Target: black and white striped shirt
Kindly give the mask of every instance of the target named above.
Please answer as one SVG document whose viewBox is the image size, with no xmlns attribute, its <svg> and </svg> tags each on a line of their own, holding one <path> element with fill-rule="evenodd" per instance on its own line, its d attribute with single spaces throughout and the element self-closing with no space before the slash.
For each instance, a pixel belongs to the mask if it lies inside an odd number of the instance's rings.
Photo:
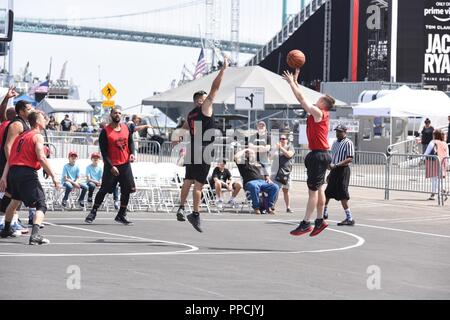
<svg viewBox="0 0 450 320">
<path fill-rule="evenodd" d="M 332 155 L 332 164 L 336 164 L 341 162 L 351 157 L 353 158 L 354 156 L 354 147 L 353 143 L 350 139 L 346 138 L 341 140 L 342 141 L 337 140 L 333 143 L 331 151 Z"/>
</svg>

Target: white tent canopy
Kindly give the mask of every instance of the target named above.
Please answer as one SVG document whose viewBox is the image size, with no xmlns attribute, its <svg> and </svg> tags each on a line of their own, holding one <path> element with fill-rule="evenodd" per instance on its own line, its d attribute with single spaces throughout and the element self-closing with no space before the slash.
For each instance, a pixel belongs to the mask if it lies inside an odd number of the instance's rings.
<svg viewBox="0 0 450 320">
<path fill-rule="evenodd" d="M 130 115 L 140 115 L 141 117 L 145 117 L 154 118 L 158 125 L 163 128 L 165 127 L 170 128 L 176 128 L 177 123 L 175 122 L 163 112 L 160 109 L 149 106 L 137 105 L 139 106 L 135 106 L 128 108 L 123 108 L 123 112 Z"/>
<path fill-rule="evenodd" d="M 363 103 L 353 107 L 353 114 L 356 116 L 373 116 L 396 117 L 447 117 L 450 113 L 450 98 L 443 91 L 419 90 L 413 90 L 406 86 L 403 86 L 393 92 L 378 99 L 367 103 Z"/>
<path fill-rule="evenodd" d="M 61 99 L 49 99 L 45 98 L 39 103 L 35 109 L 40 110 L 48 114 L 57 113 L 63 113 L 84 112 L 93 112 L 93 108 L 85 101 L 81 100 Z"/>
<path fill-rule="evenodd" d="M 258 66 L 252 66 L 248 67 L 232 67 L 227 69 L 219 91 L 215 99 L 215 105 L 235 105 L 235 87 L 263 87 L 265 90 L 265 103 L 267 108 L 284 108 L 288 105 L 295 106 L 300 106 L 286 81 L 279 75 Z M 159 107 L 177 107 L 192 106 L 193 93 L 202 90 L 208 91 L 217 75 L 217 71 L 206 76 L 176 88 L 148 98 L 142 101 L 142 105 L 151 105 Z M 323 94 L 302 86 L 302 90 L 307 99 L 315 103 Z M 346 105 L 346 103 L 341 101 L 336 101 L 336 105 Z"/>
<path fill-rule="evenodd" d="M 92 117 L 93 109 L 87 102 L 82 100 L 60 99 L 49 99 L 45 98 L 36 107 L 37 110 L 41 110 L 47 114 L 51 114 L 55 116 L 56 121 L 61 121 L 64 117 L 65 114 L 69 114 L 71 119 L 74 120 L 75 123 L 80 124 L 84 122 L 90 124 L 91 119 Z"/>
</svg>

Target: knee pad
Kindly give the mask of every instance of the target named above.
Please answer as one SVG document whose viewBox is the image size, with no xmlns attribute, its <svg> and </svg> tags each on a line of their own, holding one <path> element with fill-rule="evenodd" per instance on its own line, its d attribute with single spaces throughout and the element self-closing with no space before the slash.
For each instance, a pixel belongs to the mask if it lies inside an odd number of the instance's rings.
<svg viewBox="0 0 450 320">
<path fill-rule="evenodd" d="M 5 196 L 1 199 L 0 204 L 0 212 L 1 212 L 5 213 L 7 208 L 9 205 L 11 201 L 11 198 L 6 196 Z"/>
</svg>

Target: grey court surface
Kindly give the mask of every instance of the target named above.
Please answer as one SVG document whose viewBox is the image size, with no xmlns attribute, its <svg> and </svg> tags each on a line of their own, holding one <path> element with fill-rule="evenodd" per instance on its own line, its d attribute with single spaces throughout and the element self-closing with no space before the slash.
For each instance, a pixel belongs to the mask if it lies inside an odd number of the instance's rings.
<svg viewBox="0 0 450 320">
<path fill-rule="evenodd" d="M 0 299 L 171 299 L 175 300 L 220 299 L 244 300 L 249 299 L 285 300 L 298 299 L 450 299 L 450 206 L 439 207 L 436 202 L 426 200 L 428 194 L 394 193 L 391 201 L 383 201 L 383 191 L 351 188 L 351 206 L 356 222 L 355 227 L 337 227 L 335 223 L 344 217 L 338 202 L 331 202 L 330 227 L 316 237 L 303 236 L 293 237 L 289 233 L 303 216 L 307 192 L 304 184 L 298 183 L 292 189 L 294 214 L 284 213 L 284 204 L 280 200 L 277 215 L 261 215 L 228 213 L 203 215 L 203 233 L 196 232 L 189 223 L 176 221 L 175 214 L 135 212 L 129 214 L 135 226 L 122 226 L 113 221 L 114 213 L 101 213 L 93 225 L 83 224 L 85 212 L 50 212 L 47 216 L 47 225 L 41 232 L 53 242 L 46 246 L 28 246 L 28 236 L 10 239 L 0 239 Z"/>
</svg>

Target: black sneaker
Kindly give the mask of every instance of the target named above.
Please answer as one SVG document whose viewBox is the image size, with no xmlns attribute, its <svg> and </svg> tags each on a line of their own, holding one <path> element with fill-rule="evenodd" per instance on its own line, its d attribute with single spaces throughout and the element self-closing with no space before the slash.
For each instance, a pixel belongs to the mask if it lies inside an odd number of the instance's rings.
<svg viewBox="0 0 450 320">
<path fill-rule="evenodd" d="M 198 232 L 203 232 L 201 228 L 200 227 L 200 218 L 199 214 L 195 215 L 196 214 L 192 213 L 187 216 L 187 219 Z"/>
<path fill-rule="evenodd" d="M 309 222 L 302 221 L 297 228 L 291 231 L 290 234 L 294 236 L 299 236 L 312 231 L 313 228 L 312 227 L 310 222 L 308 221 Z"/>
<path fill-rule="evenodd" d="M 94 209 L 93 208 L 85 219 L 85 223 L 91 224 L 95 219 L 96 218 L 97 210 Z"/>
<path fill-rule="evenodd" d="M 325 213 L 324 211 L 323 215 L 323 219 L 326 220 L 328 219 L 328 213 Z"/>
<path fill-rule="evenodd" d="M 84 201 L 80 201 L 78 202 L 80 207 L 84 208 L 85 204 L 84 205 Z"/>
<path fill-rule="evenodd" d="M 35 235 L 31 235 L 29 241 L 29 245 L 42 245 L 49 244 L 50 242 L 50 241 L 42 236 L 42 235 L 37 234 Z"/>
<path fill-rule="evenodd" d="M 289 208 L 287 208 L 286 211 L 286 213 L 293 213 L 293 211 Z"/>
<path fill-rule="evenodd" d="M 338 226 L 354 226 L 355 222 L 355 220 L 351 219 L 353 220 L 346 219 L 341 222 L 337 223 Z"/>
<path fill-rule="evenodd" d="M 131 225 L 134 223 L 130 221 L 126 218 L 126 216 L 121 214 L 117 214 L 115 218 L 115 221 L 124 225 Z"/>
<path fill-rule="evenodd" d="M 182 222 L 186 220 L 185 217 L 185 209 L 180 207 L 177 212 L 176 216 L 178 221 L 181 221 Z"/>
<path fill-rule="evenodd" d="M 13 231 L 12 228 L 7 229 L 5 228 L 0 232 L 0 236 L 1 238 L 16 237 L 16 236 Z"/>
</svg>

